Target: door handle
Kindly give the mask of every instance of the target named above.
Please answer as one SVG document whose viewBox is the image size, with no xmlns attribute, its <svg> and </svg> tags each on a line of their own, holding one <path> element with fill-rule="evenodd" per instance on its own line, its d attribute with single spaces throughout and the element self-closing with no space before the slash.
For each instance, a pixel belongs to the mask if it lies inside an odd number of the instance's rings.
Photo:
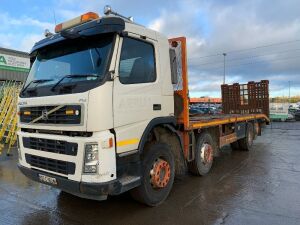
<svg viewBox="0 0 300 225">
<path fill-rule="evenodd" d="M 153 104 L 153 110 L 156 111 L 161 110 L 161 104 Z"/>
</svg>

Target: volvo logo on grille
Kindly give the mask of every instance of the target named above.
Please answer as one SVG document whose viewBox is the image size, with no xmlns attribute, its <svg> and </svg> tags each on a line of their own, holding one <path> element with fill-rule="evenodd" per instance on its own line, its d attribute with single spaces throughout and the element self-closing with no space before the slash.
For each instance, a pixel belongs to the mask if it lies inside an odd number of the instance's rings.
<svg viewBox="0 0 300 225">
<path fill-rule="evenodd" d="M 42 109 L 42 115 L 41 115 L 43 120 L 47 120 L 48 118 L 48 112 L 45 108 L 43 111 Z"/>
<path fill-rule="evenodd" d="M 58 106 L 57 106 L 48 111 L 47 108 L 45 108 L 41 111 L 41 115 L 30 122 L 31 123 L 35 123 L 40 120 L 47 120 L 49 115 L 55 112 L 63 107 L 64 107 L 64 105 L 60 105 Z"/>
</svg>

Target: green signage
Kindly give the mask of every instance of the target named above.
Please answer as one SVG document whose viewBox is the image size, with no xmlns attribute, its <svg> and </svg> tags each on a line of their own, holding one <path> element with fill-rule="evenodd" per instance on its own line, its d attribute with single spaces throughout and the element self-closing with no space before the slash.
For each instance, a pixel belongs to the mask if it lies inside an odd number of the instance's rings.
<svg viewBox="0 0 300 225">
<path fill-rule="evenodd" d="M 5 57 L 0 55 L 0 63 L 4 64 L 8 64 L 7 63 L 5 59 Z"/>
<path fill-rule="evenodd" d="M 30 61 L 28 57 L 22 57 L 10 55 L 4 54 L 0 54 L 0 69 L 3 70 L 15 71 L 22 72 L 29 72 L 30 66 Z"/>
<path fill-rule="evenodd" d="M 30 69 L 23 68 L 13 67 L 8 66 L 0 65 L 0 69 L 12 71 L 22 72 L 26 72 L 26 73 L 30 71 Z"/>
</svg>

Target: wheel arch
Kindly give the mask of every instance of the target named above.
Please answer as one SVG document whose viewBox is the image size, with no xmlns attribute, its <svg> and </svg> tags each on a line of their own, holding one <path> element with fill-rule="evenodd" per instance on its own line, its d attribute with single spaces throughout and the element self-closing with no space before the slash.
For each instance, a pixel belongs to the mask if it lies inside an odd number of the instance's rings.
<svg viewBox="0 0 300 225">
<path fill-rule="evenodd" d="M 163 142 L 169 145 L 174 155 L 175 159 L 176 175 L 181 175 L 185 173 L 187 168 L 185 160 L 183 153 L 183 141 L 181 136 L 177 130 L 176 127 L 176 118 L 172 116 L 168 117 L 161 117 L 155 118 L 150 121 L 142 135 L 141 140 L 138 147 L 138 151 L 142 156 L 146 148 L 146 144 L 149 140 L 149 136 L 153 134 L 155 139 Z M 166 139 L 165 135 L 169 135 L 170 138 L 177 138 L 174 140 L 177 140 L 179 145 L 166 141 Z"/>
<path fill-rule="evenodd" d="M 147 141 L 148 136 L 155 127 L 160 126 L 167 125 L 168 129 L 170 129 L 170 127 L 175 127 L 176 123 L 176 121 L 175 117 L 171 116 L 167 117 L 158 117 L 153 119 L 149 122 L 142 135 L 140 142 L 138 146 L 138 151 L 142 154 L 146 143 Z"/>
</svg>

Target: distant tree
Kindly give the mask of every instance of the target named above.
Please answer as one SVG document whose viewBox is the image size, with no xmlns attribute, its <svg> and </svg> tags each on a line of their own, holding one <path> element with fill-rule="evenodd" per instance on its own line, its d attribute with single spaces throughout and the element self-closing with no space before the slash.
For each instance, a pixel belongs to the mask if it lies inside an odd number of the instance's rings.
<svg viewBox="0 0 300 225">
<path fill-rule="evenodd" d="M 287 97 L 273 97 L 275 98 L 270 98 L 270 102 L 275 103 L 284 103 L 289 102 L 289 98 Z M 295 103 L 300 102 L 300 96 L 292 96 L 290 99 L 290 103 Z"/>
</svg>

